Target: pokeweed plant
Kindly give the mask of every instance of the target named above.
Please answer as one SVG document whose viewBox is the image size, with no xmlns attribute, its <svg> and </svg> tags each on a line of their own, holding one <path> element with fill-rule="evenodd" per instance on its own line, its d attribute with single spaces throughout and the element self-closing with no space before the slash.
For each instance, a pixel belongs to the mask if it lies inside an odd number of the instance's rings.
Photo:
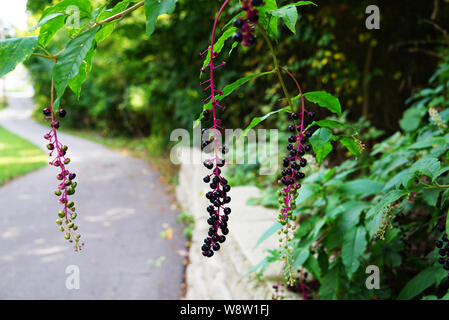
<svg viewBox="0 0 449 320">
<path fill-rule="evenodd" d="M 295 282 L 293 276 L 292 257 L 294 242 L 293 234 L 296 229 L 296 216 L 292 213 L 296 205 L 295 200 L 298 196 L 298 191 L 301 186 L 298 180 L 305 179 L 305 174 L 299 170 L 307 165 L 305 153 L 313 149 L 317 155 L 317 160 L 321 162 L 332 150 L 331 141 L 339 141 L 355 155 L 359 155 L 358 140 L 346 135 L 338 136 L 332 133 L 332 128 L 346 125 L 337 121 L 327 120 L 312 122 L 314 113 L 305 109 L 305 99 L 312 103 L 328 109 L 333 113 L 341 114 L 341 107 L 338 99 L 323 91 L 308 92 L 303 95 L 299 83 L 292 73 L 278 63 L 276 52 L 270 38 L 277 39 L 278 20 L 282 19 L 291 31 L 295 33 L 295 26 L 298 19 L 297 7 L 314 4 L 310 1 L 299 1 L 279 7 L 275 0 L 257 1 L 244 0 L 239 2 L 241 11 L 226 23 L 221 31 L 221 36 L 215 41 L 219 19 L 230 1 L 226 0 L 222 4 L 214 20 L 210 46 L 200 55 L 205 57 L 201 73 L 208 71 L 209 78 L 200 84 L 211 94 L 203 101 L 203 110 L 196 122 L 195 127 L 202 120 L 207 122 L 212 115 L 212 126 L 202 129 L 202 147 L 209 151 L 211 145 L 214 151 L 214 158 L 205 161 L 203 165 L 214 172 L 203 178 L 205 183 L 209 183 L 212 190 L 206 193 L 206 197 L 212 204 L 206 208 L 210 216 L 207 220 L 210 227 L 201 249 L 203 255 L 207 257 L 213 256 L 229 231 L 227 227 L 228 215 L 231 211 L 229 207 L 222 207 L 231 200 L 226 193 L 230 188 L 227 180 L 222 177 L 220 168 L 226 160 L 217 154 L 225 148 L 218 140 L 225 128 L 217 116 L 217 109 L 225 110 L 221 101 L 244 84 L 261 76 L 276 74 L 283 91 L 288 106 L 270 112 L 263 116 L 254 118 L 243 131 L 243 135 L 270 116 L 279 113 L 288 112 L 293 122 L 288 128 L 291 134 L 287 147 L 288 155 L 283 161 L 284 168 L 279 183 L 283 186 L 278 195 L 281 206 L 277 224 L 282 225 L 282 234 L 286 236 L 280 238 L 281 251 L 273 261 L 280 259 L 285 263 L 280 276 L 281 280 L 291 285 Z M 219 55 L 228 39 L 232 39 L 231 52 L 240 44 L 245 47 L 253 45 L 257 42 L 256 32 L 261 34 L 267 45 L 273 60 L 273 70 L 249 75 L 241 78 L 225 86 L 221 91 L 215 86 L 214 70 L 224 65 L 224 61 L 216 66 L 213 61 Z M 292 98 L 288 92 L 282 73 L 287 73 L 298 89 L 298 95 Z M 298 99 L 301 103 L 301 110 L 296 111 L 294 104 Z M 314 133 L 311 128 L 315 126 L 321 127 Z M 220 214 L 220 209 L 224 209 L 224 215 Z M 311 144 L 307 144 L 309 137 Z M 219 228 L 223 234 L 219 235 Z"/>
<path fill-rule="evenodd" d="M 449 115 L 449 62 L 445 53 L 445 58 L 429 81 L 429 87 L 421 90 L 406 101 L 409 106 L 399 123 L 401 130 L 375 144 L 371 151 L 357 161 L 350 159 L 332 168 L 320 167 L 312 171 L 303 181 L 303 188 L 296 201 L 296 207 L 293 212 L 301 226 L 294 234 L 292 267 L 301 268 L 295 276 L 299 284 L 287 286 L 289 290 L 299 290 L 298 286 L 303 284 L 301 273 L 305 270 L 314 276 L 305 283 L 310 297 L 324 299 L 449 299 L 448 288 L 449 254 L 447 213 L 449 206 L 449 133 L 448 129 Z M 367 289 L 367 266 L 378 266 L 380 273 L 379 288 Z M 267 257 L 251 270 L 261 275 L 268 265 L 278 258 L 282 250 L 272 250 Z M 279 231 L 282 225 L 277 222 L 259 238 L 258 244 Z M 356 148 L 361 146 L 353 140 Z"/>
<path fill-rule="evenodd" d="M 64 238 L 74 245 L 74 251 L 81 250 L 85 242 L 80 242 L 81 234 L 77 232 L 78 226 L 74 221 L 77 215 L 74 201 L 69 201 L 68 196 L 73 195 L 77 186 L 76 177 L 76 173 L 70 171 L 66 169 L 71 160 L 66 154 L 69 147 L 62 144 L 58 138 L 57 131 L 60 125 L 56 117 L 63 118 L 66 116 L 66 111 L 61 108 L 55 112 L 53 108 L 54 103 L 53 96 L 54 84 L 52 80 L 51 89 L 51 105 L 43 110 L 44 118 L 51 121 L 51 130 L 43 136 L 49 142 L 46 147 L 50 151 L 48 155 L 54 159 L 48 163 L 51 165 L 60 168 L 60 172 L 56 177 L 60 182 L 55 193 L 63 207 L 58 213 L 59 218 L 55 221 L 60 227 L 60 231 L 64 232 Z"/>
<path fill-rule="evenodd" d="M 58 138 L 57 131 L 60 125 L 59 120 L 66 115 L 65 109 L 60 108 L 61 99 L 68 86 L 79 99 L 81 88 L 92 68 L 92 62 L 99 43 L 112 34 L 118 21 L 143 6 L 146 17 L 146 34 L 149 38 L 155 30 L 157 20 L 160 15 L 173 13 L 178 0 L 154 0 L 134 1 L 128 0 L 110 1 L 94 9 L 89 0 L 63 0 L 46 8 L 31 30 L 39 30 L 37 36 L 7 39 L 0 42 L 0 77 L 14 70 L 17 65 L 32 56 L 48 59 L 55 61 L 51 74 L 51 102 L 49 107 L 43 109 L 44 117 L 51 121 L 51 130 L 43 136 L 48 141 L 47 148 L 53 158 L 48 164 L 60 168 L 57 179 L 61 181 L 55 193 L 63 207 L 58 213 L 59 217 L 56 221 L 67 240 L 75 243 L 76 252 L 85 244 L 80 242 L 80 235 L 77 231 L 78 227 L 73 221 L 77 216 L 73 201 L 69 201 L 68 196 L 73 195 L 77 184 L 74 180 L 77 175 L 66 168 L 71 159 L 65 156 L 69 146 L 62 144 Z M 61 30 L 65 30 L 69 39 L 59 48 L 58 53 L 50 53 L 58 45 L 51 42 L 56 33 Z M 75 4 L 77 10 L 76 15 L 79 20 L 70 15 Z M 54 91 L 56 95 L 54 100 Z"/>
</svg>

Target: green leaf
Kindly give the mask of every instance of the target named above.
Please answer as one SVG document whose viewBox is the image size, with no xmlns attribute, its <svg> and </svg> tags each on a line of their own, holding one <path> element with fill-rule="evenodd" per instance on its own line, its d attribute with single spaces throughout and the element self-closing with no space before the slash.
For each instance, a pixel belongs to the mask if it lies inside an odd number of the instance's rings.
<svg viewBox="0 0 449 320">
<path fill-rule="evenodd" d="M 268 238 L 273 234 L 277 232 L 282 226 L 283 225 L 276 221 L 272 226 L 263 233 L 256 243 L 254 247 L 255 248 Z"/>
<path fill-rule="evenodd" d="M 165 14 L 171 14 L 174 10 L 176 6 L 177 0 L 145 0 L 144 5 L 145 9 L 146 21 L 146 33 L 148 37 L 154 32 L 157 19 L 160 15 Z"/>
<path fill-rule="evenodd" d="M 115 5 L 112 9 L 105 10 L 101 12 L 98 16 L 97 21 L 101 21 L 110 17 L 123 11 L 128 7 L 131 0 L 123 0 Z M 114 31 L 115 26 L 117 22 L 113 21 L 106 24 L 102 25 L 102 28 L 98 31 L 94 40 L 98 43 L 102 41 L 109 35 Z"/>
<path fill-rule="evenodd" d="M 441 166 L 440 162 L 437 158 L 431 157 L 426 157 L 421 159 L 416 162 L 409 168 L 410 172 L 416 175 L 417 174 L 423 174 L 433 179 L 439 172 Z"/>
<path fill-rule="evenodd" d="M 296 7 L 293 5 L 288 5 L 275 10 L 270 10 L 269 13 L 270 14 L 277 17 L 282 19 L 290 31 L 295 34 L 296 32 L 296 23 L 298 19 L 298 13 Z"/>
<path fill-rule="evenodd" d="M 311 143 L 316 156 L 316 160 L 320 163 L 322 162 L 327 155 L 331 152 L 333 148 L 331 143 L 330 141 L 332 137 L 332 132 L 330 129 L 326 128 L 320 128 L 317 131 L 316 130 L 310 139 Z"/>
<path fill-rule="evenodd" d="M 314 277 L 321 282 L 321 269 L 317 259 L 312 255 L 309 255 L 308 259 L 303 264 L 306 269 L 310 272 L 311 272 Z"/>
<path fill-rule="evenodd" d="M 301 248 L 296 249 L 293 253 L 294 257 L 294 261 L 293 266 L 295 268 L 297 268 L 303 265 L 309 257 L 310 255 L 310 250 L 308 245 L 307 247 Z"/>
<path fill-rule="evenodd" d="M 368 211 L 367 216 L 369 218 L 375 215 L 380 213 L 383 209 L 392 203 L 396 201 L 402 197 L 408 194 L 408 192 L 403 190 L 394 190 L 390 191 L 380 198 L 381 200 Z"/>
<path fill-rule="evenodd" d="M 273 73 L 273 71 L 269 71 L 267 72 L 263 72 L 246 76 L 237 80 L 234 82 L 224 87 L 222 95 L 216 96 L 216 99 L 222 100 L 229 95 L 234 91 L 247 82 L 255 78 Z M 208 103 L 203 105 L 203 110 L 209 109 L 209 111 L 212 107 L 210 100 Z M 199 124 L 202 117 L 202 114 L 200 114 L 194 125 L 194 129 Z"/>
<path fill-rule="evenodd" d="M 40 27 L 39 34 L 39 44 L 44 47 L 45 47 L 57 31 L 63 27 L 64 27 L 66 18 L 66 15 L 62 14 L 56 16 Z"/>
<path fill-rule="evenodd" d="M 323 147 L 326 143 L 330 141 L 332 136 L 332 132 L 330 129 L 326 128 L 319 128 L 319 129 L 315 131 L 313 135 L 310 137 L 310 141 L 315 151 Z"/>
<path fill-rule="evenodd" d="M 436 274 L 436 267 L 431 266 L 423 270 L 410 280 L 404 287 L 399 294 L 398 299 L 401 300 L 406 300 L 411 299 L 415 297 L 434 284 L 436 281 L 435 272 Z"/>
<path fill-rule="evenodd" d="M 359 194 L 368 195 L 375 194 L 381 192 L 385 184 L 369 179 L 358 179 L 356 180 L 350 181 L 345 183 L 342 188 L 346 193 L 355 195 Z"/>
<path fill-rule="evenodd" d="M 70 80 L 68 85 L 75 94 L 79 100 L 82 85 L 85 81 L 87 77 L 87 74 L 91 71 L 92 67 L 92 60 L 94 56 L 96 51 L 94 47 L 91 47 L 91 48 L 86 55 L 86 57 L 83 61 L 79 69 L 79 73 L 73 78 Z"/>
<path fill-rule="evenodd" d="M 380 201 L 369 210 L 366 215 L 366 219 L 368 220 L 370 235 L 370 237 L 374 236 L 380 224 L 382 215 L 382 210 L 384 210 L 387 206 L 396 201 L 402 197 L 408 194 L 408 192 L 403 190 L 392 190 L 387 193 L 382 197 Z"/>
<path fill-rule="evenodd" d="M 322 277 L 322 283 L 319 290 L 318 294 L 320 299 L 327 300 L 333 300 L 338 299 L 338 293 L 340 285 L 341 275 L 340 269 L 340 265 L 339 259 Z"/>
<path fill-rule="evenodd" d="M 324 91 L 316 91 L 312 92 L 308 92 L 304 94 L 304 97 L 309 101 L 313 103 L 315 103 L 322 107 L 327 108 L 328 110 L 341 116 L 342 110 L 341 112 L 341 107 L 340 103 L 338 99 L 332 95 Z M 299 96 L 296 97 L 299 98 Z"/>
<path fill-rule="evenodd" d="M 270 112 L 267 114 L 261 117 L 256 117 L 252 119 L 250 123 L 243 131 L 239 138 L 246 136 L 249 131 L 250 130 L 269 117 L 274 114 L 276 114 L 280 112 L 287 112 L 291 109 L 289 107 L 286 107 Z"/>
<path fill-rule="evenodd" d="M 400 126 L 403 130 L 407 132 L 411 132 L 417 129 L 421 121 L 422 117 L 426 114 L 427 110 L 428 109 L 424 106 L 419 105 L 419 106 L 409 108 L 403 113 L 403 117 L 402 118 L 399 122 Z"/>
<path fill-rule="evenodd" d="M 223 47 L 226 40 L 232 37 L 233 34 L 237 31 L 237 27 L 232 27 L 228 29 L 227 29 L 214 44 L 214 52 L 218 54 L 219 53 L 220 53 Z M 203 64 L 203 68 L 205 68 L 210 61 L 210 50 L 208 50 L 205 60 Z M 236 42 L 233 43 L 236 44 Z"/>
<path fill-rule="evenodd" d="M 427 190 L 423 190 L 422 196 L 424 200 L 429 206 L 434 207 L 436 206 L 439 195 L 442 190 L 436 189 L 425 189 Z"/>
<path fill-rule="evenodd" d="M 347 273 L 350 279 L 354 272 L 356 272 L 360 265 L 360 257 L 366 249 L 367 245 L 366 236 L 366 231 L 363 226 L 359 226 L 350 230 L 345 233 L 343 241 L 341 256 Z"/>
<path fill-rule="evenodd" d="M 42 18 L 36 22 L 36 24 L 31 27 L 30 31 L 33 31 L 38 28 L 42 26 L 48 22 L 49 21 L 59 16 L 63 16 L 64 14 L 60 12 L 57 12 L 50 14 Z"/>
<path fill-rule="evenodd" d="M 38 22 L 38 23 L 48 16 L 54 13 L 62 13 L 66 14 L 67 7 L 71 6 L 75 6 L 79 9 L 80 13 L 80 15 L 82 14 L 86 16 L 91 16 L 92 12 L 92 8 L 91 4 L 89 0 L 64 0 L 56 4 L 45 9 L 42 14 Z"/>
<path fill-rule="evenodd" d="M 78 75 L 81 66 L 93 44 L 96 33 L 99 29 L 98 27 L 79 35 L 68 43 L 66 49 L 62 52 L 58 58 L 58 63 L 54 66 L 52 74 L 57 95 L 57 99 L 55 101 L 55 107 L 57 107 L 64 92 L 71 79 Z"/>
<path fill-rule="evenodd" d="M 278 17 L 270 15 L 269 11 L 278 9 L 277 5 L 276 0 L 264 0 L 265 4 L 261 7 L 259 9 L 259 19 L 258 23 L 262 26 L 263 29 L 268 31 L 268 35 L 274 38 L 278 37 L 277 36 L 278 30 Z"/>
<path fill-rule="evenodd" d="M 350 153 L 357 157 L 358 156 L 361 154 L 361 150 L 359 147 L 359 146 L 353 138 L 346 137 L 342 137 L 339 141 L 343 144 Z"/>
<path fill-rule="evenodd" d="M 409 149 L 421 149 L 431 147 L 435 145 L 437 146 L 439 145 L 443 145 L 447 144 L 446 139 L 443 137 L 429 137 L 422 140 L 418 141 L 410 146 L 409 145 Z"/>
<path fill-rule="evenodd" d="M 370 206 L 364 202 L 352 201 L 341 203 L 342 213 L 339 219 L 339 225 L 344 233 L 355 227 L 359 223 L 361 212 Z"/>
<path fill-rule="evenodd" d="M 37 46 L 37 42 L 38 40 L 37 36 L 30 36 L 32 37 L 14 38 L 0 41 L 0 77 L 1 77 L 15 69 L 17 65 L 27 59 L 33 52 Z"/>
<path fill-rule="evenodd" d="M 90 18 L 92 14 L 92 7 L 89 0 L 64 0 L 44 10 L 38 22 L 37 21 L 37 26 L 40 26 L 39 40 L 39 44 L 43 46 L 47 45 L 49 40 L 53 37 L 56 32 L 63 27 L 64 27 L 66 19 L 68 15 L 66 11 L 69 6 L 75 6 L 79 9 L 80 17 L 86 17 Z"/>
<path fill-rule="evenodd" d="M 314 125 L 317 125 L 321 127 L 332 128 L 350 128 L 354 129 L 355 128 L 351 125 L 343 123 L 333 120 L 321 120 L 317 121 L 314 121 L 308 126 L 311 127 Z"/>
</svg>

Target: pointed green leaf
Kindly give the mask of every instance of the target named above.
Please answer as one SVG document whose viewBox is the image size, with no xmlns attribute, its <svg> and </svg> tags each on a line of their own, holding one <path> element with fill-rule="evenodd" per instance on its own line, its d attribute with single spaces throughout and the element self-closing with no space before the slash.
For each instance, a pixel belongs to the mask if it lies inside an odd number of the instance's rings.
<svg viewBox="0 0 449 320">
<path fill-rule="evenodd" d="M 333 120 L 321 120 L 317 121 L 314 121 L 308 126 L 311 127 L 314 125 L 317 125 L 321 127 L 332 128 L 344 128 L 342 127 L 350 128 L 354 129 L 355 128 L 351 125 L 343 123 Z"/>
<path fill-rule="evenodd" d="M 15 69 L 17 65 L 25 60 L 32 54 L 35 49 L 37 45 L 38 36 L 32 36 L 30 37 L 16 38 L 4 40 L 0 41 L 0 77 L 1 77 Z"/>
<path fill-rule="evenodd" d="M 64 92 L 71 79 L 78 75 L 81 66 L 93 44 L 96 33 L 99 29 L 98 27 L 79 35 L 68 43 L 66 49 L 62 52 L 58 58 L 58 63 L 54 66 L 52 74 L 57 95 L 57 99 L 55 101 L 55 107 L 57 107 Z"/>
<path fill-rule="evenodd" d="M 317 131 L 316 130 L 310 139 L 311 143 L 316 156 L 316 160 L 320 163 L 322 162 L 327 155 L 331 152 L 333 148 L 331 142 L 330 143 L 332 136 L 332 132 L 330 129 L 326 128 L 319 128 Z"/>
<path fill-rule="evenodd" d="M 242 137 L 246 136 L 249 131 L 250 130 L 269 117 L 274 114 L 276 114 L 280 112 L 287 112 L 291 109 L 289 107 L 286 107 L 270 112 L 267 114 L 261 117 L 256 117 L 252 119 L 250 123 L 243 131 L 240 137 Z"/>
<path fill-rule="evenodd" d="M 366 235 L 366 231 L 363 226 L 359 226 L 359 227 L 351 229 L 345 233 L 343 241 L 341 256 L 347 273 L 350 279 L 354 272 L 356 272 L 360 265 L 360 258 L 363 253 L 366 249 L 367 245 Z"/>
<path fill-rule="evenodd" d="M 431 286 L 436 282 L 436 267 L 432 266 L 427 268 L 423 270 L 410 280 L 404 287 L 399 294 L 398 299 L 401 300 L 406 300 L 411 299 L 415 297 Z"/>
<path fill-rule="evenodd" d="M 358 156 L 361 154 L 361 150 L 359 147 L 359 146 L 353 138 L 346 137 L 342 137 L 339 141 L 343 144 L 350 153 L 357 157 Z"/>
<path fill-rule="evenodd" d="M 264 241 L 279 230 L 282 226 L 283 225 L 276 221 L 273 225 L 262 234 L 256 243 L 254 247 L 255 248 L 261 244 Z"/>
<path fill-rule="evenodd" d="M 127 9 L 127 8 L 132 0 L 123 0 L 115 5 L 112 9 L 105 10 L 101 12 L 98 16 L 97 21 L 101 21 L 121 12 Z M 97 32 L 95 39 L 96 42 L 98 43 L 102 41 L 109 35 L 114 31 L 115 26 L 117 22 L 113 21 L 103 25 L 101 29 Z"/>
<path fill-rule="evenodd" d="M 157 20 L 158 17 L 163 14 L 171 14 L 174 10 L 176 6 L 177 0 L 145 0 L 144 5 L 145 9 L 146 21 L 146 33 L 148 37 L 154 32 Z"/>
<path fill-rule="evenodd" d="M 92 67 L 92 60 L 94 56 L 96 51 L 94 47 L 91 47 L 91 48 L 86 55 L 86 57 L 83 61 L 80 67 L 79 72 L 76 76 L 69 81 L 69 86 L 73 92 L 74 92 L 79 100 L 82 85 L 85 81 L 87 77 L 87 74 L 91 71 Z"/>
<path fill-rule="evenodd" d="M 274 17 L 281 18 L 289 29 L 294 33 L 296 33 L 296 29 L 295 26 L 297 22 L 298 18 L 297 6 L 310 5 L 317 5 L 310 1 L 298 1 L 298 2 L 286 5 L 278 9 L 273 10 L 269 10 L 268 13 Z M 276 24 L 276 31 L 277 29 L 277 19 L 270 21 L 270 25 L 272 22 Z"/>
<path fill-rule="evenodd" d="M 295 34 L 296 32 L 296 23 L 298 19 L 298 13 L 296 7 L 293 5 L 288 5 L 275 10 L 271 10 L 268 12 L 272 15 L 282 19 L 290 31 Z"/>
<path fill-rule="evenodd" d="M 36 26 L 40 26 L 39 37 L 39 45 L 46 46 L 50 40 L 58 30 L 64 27 L 66 19 L 68 16 L 67 11 L 66 13 L 68 7 L 75 7 L 79 10 L 80 18 L 85 17 L 90 18 L 92 14 L 92 7 L 89 0 L 64 0 L 52 6 L 51 6 L 44 10 Z"/>
<path fill-rule="evenodd" d="M 340 103 L 338 99 L 332 95 L 324 91 L 316 91 L 312 92 L 304 93 L 304 97 L 309 101 L 313 103 L 315 103 L 322 107 L 327 108 L 328 110 L 341 116 L 342 110 L 341 112 L 341 107 Z"/>
</svg>

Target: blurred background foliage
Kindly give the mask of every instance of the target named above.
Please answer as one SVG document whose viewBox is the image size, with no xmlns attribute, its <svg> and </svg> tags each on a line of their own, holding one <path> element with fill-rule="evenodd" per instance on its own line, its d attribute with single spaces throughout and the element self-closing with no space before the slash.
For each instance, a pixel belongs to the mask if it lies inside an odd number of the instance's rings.
<svg viewBox="0 0 449 320">
<path fill-rule="evenodd" d="M 281 63 L 293 71 L 306 91 L 323 90 L 334 93 L 339 97 L 349 121 L 358 122 L 362 116 L 372 124 L 361 129 L 368 139 L 378 138 L 379 134 L 373 136 L 368 132 L 372 126 L 389 134 L 398 129 L 398 121 L 405 109 L 404 100 L 425 87 L 441 56 L 440 48 L 449 42 L 445 30 L 449 29 L 449 5 L 440 1 L 327 1 L 317 1 L 318 6 L 300 7 L 300 19 L 294 36 L 283 26 L 279 28 L 279 56 Z M 94 129 L 106 136 L 151 137 L 155 148 L 163 148 L 167 144 L 170 131 L 174 128 L 191 128 L 201 109 L 201 92 L 199 73 L 202 63 L 198 53 L 208 46 L 212 19 L 221 1 L 191 0 L 179 0 L 175 14 L 160 18 L 156 32 L 148 40 L 144 34 L 144 13 L 138 11 L 119 22 L 113 35 L 100 43 L 94 61 L 92 71 L 84 85 L 79 101 L 68 89 L 61 104 L 70 111 L 65 126 Z M 237 93 L 227 99 L 228 108 L 223 117 L 229 128 L 245 127 L 254 116 L 265 114 L 280 104 L 280 87 L 275 77 L 258 79 L 251 84 L 240 88 Z M 229 40 L 223 56 L 228 66 L 220 71 L 219 85 L 223 86 L 243 75 L 272 69 L 272 61 L 262 40 L 249 49 L 237 47 L 228 58 L 230 46 Z M 39 108 L 48 103 L 51 61 L 34 58 L 27 63 L 34 80 Z M 365 26 L 365 7 L 377 3 L 381 9 L 381 30 L 367 30 Z M 53 0 L 28 0 L 28 8 L 37 19 L 45 7 L 51 4 Z M 58 52 L 67 40 L 67 31 L 61 30 L 53 42 L 52 52 Z M 276 127 L 280 117 L 273 117 L 262 124 L 266 127 Z M 230 18 L 238 12 L 238 4 L 236 0 L 227 13 Z M 102 2 L 92 1 L 97 8 Z M 119 1 L 110 1 L 110 8 Z M 289 89 L 294 93 L 294 85 L 290 84 Z M 345 154 L 333 157 L 341 160 Z M 278 1 L 279 6 L 287 1 Z"/>
</svg>

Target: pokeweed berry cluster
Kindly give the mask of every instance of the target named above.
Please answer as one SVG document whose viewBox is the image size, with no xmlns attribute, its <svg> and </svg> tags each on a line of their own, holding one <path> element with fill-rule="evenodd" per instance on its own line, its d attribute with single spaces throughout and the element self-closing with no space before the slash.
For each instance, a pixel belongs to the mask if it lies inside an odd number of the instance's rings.
<svg viewBox="0 0 449 320">
<path fill-rule="evenodd" d="M 229 216 L 231 212 L 231 208 L 224 206 L 230 203 L 231 199 L 227 194 L 231 188 L 228 184 L 227 180 L 224 177 L 220 176 L 221 172 L 220 168 L 225 164 L 224 158 L 219 160 L 214 169 L 214 163 L 209 160 L 204 161 L 204 166 L 209 169 L 213 170 L 211 174 L 207 175 L 203 179 L 205 183 L 211 183 L 209 184 L 211 191 L 206 192 L 206 198 L 212 203 L 206 208 L 209 215 L 207 222 L 210 226 L 208 232 L 208 237 L 204 238 L 204 243 L 201 248 L 203 256 L 210 257 L 214 256 L 214 251 L 218 251 L 220 248 L 220 243 L 222 243 L 226 240 L 225 236 L 229 233 L 228 224 Z M 219 234 L 219 229 L 222 234 Z"/>
<path fill-rule="evenodd" d="M 205 238 L 204 243 L 201 248 L 202 254 L 206 257 L 212 257 L 215 251 L 220 250 L 220 244 L 226 240 L 225 236 L 229 233 L 228 224 L 229 215 L 232 209 L 226 206 L 231 202 L 231 197 L 227 194 L 231 188 L 226 180 L 222 175 L 221 169 L 225 163 L 224 155 L 229 150 L 219 141 L 225 128 L 221 120 L 217 118 L 218 109 L 225 110 L 217 96 L 224 93 L 216 87 L 214 79 L 214 71 L 218 68 L 225 65 L 225 62 L 216 65 L 214 60 L 219 54 L 214 51 L 215 35 L 218 20 L 224 8 L 230 1 L 226 0 L 222 5 L 216 16 L 212 30 L 211 43 L 208 49 L 201 53 L 201 57 L 209 53 L 210 57 L 210 61 L 205 67 L 201 69 L 201 73 L 205 72 L 208 68 L 209 79 L 199 84 L 204 87 L 203 92 L 210 92 L 209 96 L 201 101 L 204 103 L 202 119 L 205 122 L 212 120 L 212 125 L 203 127 L 202 134 L 203 141 L 201 146 L 205 148 L 209 146 L 213 148 L 214 155 L 213 158 L 205 160 L 203 165 L 213 172 L 203 178 L 204 182 L 209 184 L 211 191 L 207 192 L 206 196 L 211 203 L 207 208 L 209 215 L 207 222 L 210 226 L 208 232 L 208 237 Z M 220 152 L 223 156 L 218 156 Z M 221 236 L 218 232 L 221 231 Z"/>
<path fill-rule="evenodd" d="M 437 229 L 438 231 L 442 232 L 444 232 L 443 234 L 441 238 L 435 242 L 435 246 L 439 249 L 438 252 L 439 254 L 438 263 L 441 264 L 444 269 L 444 270 L 449 271 L 449 245 L 448 241 L 449 241 L 447 233 L 445 233 L 445 225 L 443 224 L 438 224 Z M 449 277 L 449 272 L 448 274 L 448 279 Z"/>
<path fill-rule="evenodd" d="M 301 187 L 300 181 L 305 178 L 305 173 L 301 170 L 307 166 L 307 160 L 303 156 L 312 150 L 311 146 L 308 142 L 308 138 L 312 137 L 312 132 L 304 129 L 311 123 L 314 117 L 314 113 L 305 111 L 303 106 L 302 112 L 298 113 L 294 112 L 290 114 L 293 123 L 288 126 L 288 130 L 293 134 L 288 139 L 287 154 L 283 161 L 283 168 L 278 184 L 282 186 L 278 192 L 280 207 L 280 211 L 278 215 L 278 222 L 282 224 L 282 227 L 278 234 L 280 235 L 279 242 L 281 249 L 281 257 L 284 261 L 284 280 L 290 285 L 294 284 L 292 260 L 292 241 L 296 227 L 294 211 L 296 207 L 296 199 L 298 195 L 298 191 Z M 296 124 L 300 119 L 300 125 Z"/>
<path fill-rule="evenodd" d="M 255 7 L 264 5 L 264 2 L 261 0 L 243 0 L 241 4 L 241 9 L 245 11 L 245 15 L 241 18 L 237 18 L 233 21 L 233 25 L 239 29 L 239 31 L 235 32 L 232 37 L 234 41 L 241 42 L 243 46 L 250 46 L 256 44 L 256 38 L 253 33 L 255 32 L 254 26 L 258 21 L 259 18 L 258 11 Z"/>
<path fill-rule="evenodd" d="M 76 174 L 67 170 L 66 166 L 70 163 L 71 159 L 66 156 L 68 148 L 67 146 L 62 144 L 58 139 L 57 130 L 60 124 L 53 110 L 52 106 L 49 107 L 42 110 L 46 120 L 51 120 L 51 130 L 43 136 L 48 141 L 47 148 L 50 151 L 49 156 L 54 158 L 48 163 L 51 165 L 59 168 L 60 170 L 56 177 L 60 182 L 57 189 L 54 193 L 58 198 L 63 207 L 58 213 L 58 217 L 56 221 L 57 225 L 59 225 L 60 231 L 64 233 L 64 238 L 75 245 L 74 246 L 75 251 L 81 250 L 84 245 L 80 240 L 81 235 L 77 232 L 78 226 L 74 222 L 77 216 L 75 205 L 74 201 L 69 201 L 69 196 L 74 194 L 78 183 L 75 181 Z M 60 109 L 55 112 L 59 118 L 65 117 L 66 113 L 65 109 Z"/>
</svg>

